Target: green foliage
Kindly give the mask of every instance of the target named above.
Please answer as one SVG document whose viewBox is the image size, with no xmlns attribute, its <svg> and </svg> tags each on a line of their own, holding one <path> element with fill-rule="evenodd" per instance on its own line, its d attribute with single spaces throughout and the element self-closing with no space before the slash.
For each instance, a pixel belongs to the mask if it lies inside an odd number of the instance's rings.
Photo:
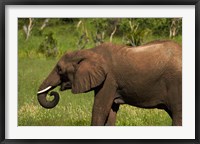
<svg viewBox="0 0 200 144">
<path fill-rule="evenodd" d="M 58 53 L 57 42 L 57 41 L 53 36 L 53 32 L 48 32 L 50 33 L 46 34 L 44 41 L 40 44 L 38 51 L 39 52 L 45 54 L 46 57 L 56 57 Z"/>
<path fill-rule="evenodd" d="M 19 56 L 26 57 L 43 57 L 41 56 L 50 57 L 60 57 L 66 50 L 70 51 L 80 49 L 90 48 L 100 44 L 100 43 L 105 42 L 112 41 L 113 43 L 130 45 L 133 46 L 137 46 L 148 42 L 152 40 L 170 39 L 177 40 L 181 44 L 182 24 L 182 19 L 178 18 L 74 18 L 53 18 L 49 19 L 45 18 L 32 18 L 32 25 L 31 34 L 27 41 L 23 27 L 25 24 L 27 28 L 29 23 L 29 18 L 19 18 L 18 21 L 18 32 Z M 53 33 L 52 36 L 49 34 Z"/>
<path fill-rule="evenodd" d="M 141 23 L 134 19 L 123 19 L 125 20 L 120 20 L 122 21 L 119 28 L 120 30 L 123 34 L 123 39 L 125 44 L 127 45 L 134 46 L 138 46 L 144 43 L 144 41 L 146 38 L 146 36 L 151 34 L 151 30 L 147 27 L 145 27 L 141 26 Z"/>
</svg>

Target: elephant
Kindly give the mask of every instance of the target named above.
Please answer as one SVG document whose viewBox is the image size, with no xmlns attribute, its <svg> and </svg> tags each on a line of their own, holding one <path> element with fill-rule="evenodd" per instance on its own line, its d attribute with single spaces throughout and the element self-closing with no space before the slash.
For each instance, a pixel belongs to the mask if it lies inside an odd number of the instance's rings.
<svg viewBox="0 0 200 144">
<path fill-rule="evenodd" d="M 43 81 L 38 90 L 37 95 L 38 100 L 41 106 L 48 109 L 55 107 L 59 101 L 59 93 L 52 91 L 55 87 L 60 86 L 60 91 L 71 89 L 72 94 L 85 93 L 90 91 L 94 91 L 94 101 L 92 111 L 91 126 L 114 126 L 116 121 L 116 116 L 120 105 L 125 104 L 141 108 L 145 108 L 149 109 L 154 108 L 165 110 L 172 120 L 172 126 L 182 126 L 182 46 L 176 42 L 169 40 L 158 40 L 156 41 L 150 42 L 140 46 L 134 47 L 124 45 L 114 44 L 107 42 L 89 49 L 83 49 L 65 53 L 60 59 L 45 80 Z M 49 92 L 54 97 L 52 101 L 48 101 L 46 97 Z"/>
</svg>

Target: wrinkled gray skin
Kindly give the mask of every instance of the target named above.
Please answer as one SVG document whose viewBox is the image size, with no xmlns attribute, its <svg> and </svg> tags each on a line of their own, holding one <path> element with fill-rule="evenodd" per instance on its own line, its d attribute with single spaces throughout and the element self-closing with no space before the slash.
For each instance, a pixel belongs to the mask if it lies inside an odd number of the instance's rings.
<svg viewBox="0 0 200 144">
<path fill-rule="evenodd" d="M 41 105 L 46 108 L 52 108 L 56 106 L 59 100 L 59 96 L 57 92 L 50 92 L 54 97 L 54 101 L 47 101 L 46 96 L 48 92 L 58 86 L 60 86 L 61 91 L 69 89 L 75 94 L 87 92 L 93 90 L 95 95 L 92 113 L 92 125 L 115 125 L 116 115 L 119 108 L 120 104 L 127 104 L 143 108 L 153 108 L 164 109 L 169 114 L 172 119 L 172 125 L 178 126 L 182 125 L 182 47 L 176 43 L 171 41 L 155 41 L 144 45 L 136 47 L 119 46 L 108 43 L 101 45 L 91 49 L 77 51 L 64 54 L 47 78 L 44 81 L 39 88 L 38 93 L 38 100 Z"/>
</svg>

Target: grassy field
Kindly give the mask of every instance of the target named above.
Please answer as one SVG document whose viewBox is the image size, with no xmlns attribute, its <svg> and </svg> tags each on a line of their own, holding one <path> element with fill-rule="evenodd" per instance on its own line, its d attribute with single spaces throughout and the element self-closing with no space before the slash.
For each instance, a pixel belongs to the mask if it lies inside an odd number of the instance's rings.
<svg viewBox="0 0 200 144">
<path fill-rule="evenodd" d="M 57 61 L 57 59 L 36 58 L 32 59 L 28 58 L 19 58 L 18 65 L 18 125 L 21 126 L 86 126 L 90 125 L 91 119 L 91 114 L 93 102 L 93 92 L 82 94 L 76 95 L 72 94 L 70 90 L 62 92 L 59 92 L 61 97 L 58 105 L 54 108 L 49 110 L 42 108 L 39 104 L 37 100 L 37 91 L 39 86 L 44 79 L 55 65 Z M 126 105 L 121 105 L 118 113 L 116 126 L 136 126 L 140 125 L 145 126 L 145 125 L 152 126 L 160 126 L 171 125 L 171 120 L 165 111 L 154 109 L 142 109 Z M 59 91 L 57 87 L 56 91 Z"/>
</svg>

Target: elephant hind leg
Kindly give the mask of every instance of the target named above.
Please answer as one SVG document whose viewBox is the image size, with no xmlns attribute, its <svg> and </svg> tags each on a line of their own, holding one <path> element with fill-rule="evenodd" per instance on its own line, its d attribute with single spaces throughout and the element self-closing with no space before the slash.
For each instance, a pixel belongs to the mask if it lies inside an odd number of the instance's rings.
<svg viewBox="0 0 200 144">
<path fill-rule="evenodd" d="M 182 126 L 182 113 L 180 112 L 176 113 L 173 114 L 172 123 L 173 126 Z"/>
<path fill-rule="evenodd" d="M 172 125 L 175 126 L 181 126 L 182 124 L 182 112 L 178 111 L 174 111 L 176 110 L 172 111 L 167 108 L 163 109 L 166 111 L 171 118 L 172 120 Z"/>
<path fill-rule="evenodd" d="M 182 84 L 178 82 L 175 81 L 174 83 L 169 86 L 168 93 L 168 106 L 169 110 L 167 111 L 170 116 L 172 119 L 172 125 L 175 126 L 182 126 Z"/>
<path fill-rule="evenodd" d="M 114 126 L 115 125 L 117 112 L 119 109 L 119 104 L 117 104 L 113 102 L 111 109 L 106 121 L 105 125 L 108 126 Z"/>
</svg>

